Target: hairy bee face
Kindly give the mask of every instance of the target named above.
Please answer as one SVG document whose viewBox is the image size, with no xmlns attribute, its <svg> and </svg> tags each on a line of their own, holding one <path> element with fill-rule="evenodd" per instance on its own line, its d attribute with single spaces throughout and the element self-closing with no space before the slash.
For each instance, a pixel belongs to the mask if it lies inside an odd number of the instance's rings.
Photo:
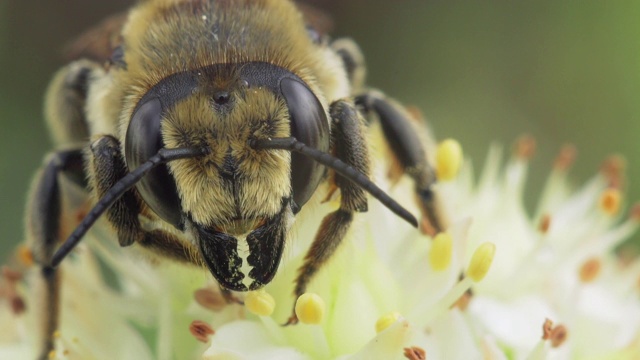
<svg viewBox="0 0 640 360">
<path fill-rule="evenodd" d="M 289 119 L 285 102 L 266 89 L 248 89 L 225 90 L 225 104 L 218 104 L 207 94 L 198 93 L 180 102 L 166 114 L 163 132 L 164 143 L 169 147 L 201 147 L 209 149 L 208 156 L 171 165 L 176 182 L 181 190 L 183 209 L 195 223 L 217 226 L 224 232 L 240 235 L 255 228 L 254 222 L 280 212 L 282 200 L 291 195 L 290 168 L 290 154 L 285 151 L 257 151 L 249 147 L 248 143 L 251 138 L 290 137 Z"/>
<path fill-rule="evenodd" d="M 241 64 L 219 64 L 193 71 L 175 74 L 161 81 L 143 96 L 133 113 L 126 136 L 125 151 L 128 166 L 133 169 L 146 161 L 162 147 L 177 148 L 184 147 L 206 149 L 207 155 L 161 166 L 151 171 L 136 187 L 147 204 L 160 218 L 182 230 L 186 225 L 195 232 L 204 259 L 214 274 L 227 288 L 242 290 L 236 250 L 237 237 L 246 237 L 247 241 L 272 246 L 271 253 L 258 248 L 262 257 L 247 260 L 253 266 L 266 266 L 267 278 L 257 270 L 254 274 L 260 285 L 269 281 L 277 267 L 292 215 L 303 206 L 316 189 L 324 174 L 324 168 L 311 160 L 282 150 L 268 151 L 255 150 L 249 146 L 251 140 L 295 136 L 316 149 L 326 152 L 329 147 L 329 126 L 326 113 L 320 102 L 303 81 L 285 69 L 268 63 L 252 62 Z"/>
</svg>

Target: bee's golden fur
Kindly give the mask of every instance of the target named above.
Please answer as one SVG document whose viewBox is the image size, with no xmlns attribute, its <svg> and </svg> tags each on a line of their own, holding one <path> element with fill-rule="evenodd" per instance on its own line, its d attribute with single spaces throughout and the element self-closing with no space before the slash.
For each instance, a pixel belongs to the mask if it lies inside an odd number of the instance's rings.
<svg viewBox="0 0 640 360">
<path fill-rule="evenodd" d="M 227 220 L 236 218 L 251 219 L 273 215 L 280 211 L 281 205 L 279 200 L 291 193 L 290 170 L 290 153 L 284 150 L 267 152 L 255 150 L 247 146 L 250 137 L 290 137 L 289 123 L 286 114 L 286 104 L 271 92 L 264 90 L 249 90 L 244 96 L 232 99 L 235 103 L 229 113 L 217 113 L 211 110 L 210 100 L 204 95 L 193 96 L 178 104 L 165 118 L 165 143 L 170 148 L 184 147 L 196 145 L 207 145 L 212 151 L 205 157 L 170 164 L 175 178 L 181 189 L 190 189 L 182 193 L 183 206 L 191 211 L 193 220 L 201 224 L 211 224 L 226 225 Z M 228 155 L 241 160 L 238 164 L 238 175 L 232 183 L 225 181 L 219 174 L 219 169 Z M 239 194 L 238 203 L 234 199 L 234 190 Z"/>
</svg>

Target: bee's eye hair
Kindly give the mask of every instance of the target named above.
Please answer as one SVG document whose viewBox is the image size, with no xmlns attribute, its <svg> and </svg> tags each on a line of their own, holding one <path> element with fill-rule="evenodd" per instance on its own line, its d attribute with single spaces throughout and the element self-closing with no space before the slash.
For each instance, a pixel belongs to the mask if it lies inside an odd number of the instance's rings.
<svg viewBox="0 0 640 360">
<path fill-rule="evenodd" d="M 334 170 L 347 179 L 355 183 L 368 192 L 390 210 L 413 226 L 418 228 L 418 223 L 415 217 L 359 171 L 335 157 L 325 152 L 310 147 L 292 137 L 287 138 L 253 139 L 248 144 L 255 149 L 275 149 L 286 150 L 299 153 L 309 158 Z"/>
</svg>

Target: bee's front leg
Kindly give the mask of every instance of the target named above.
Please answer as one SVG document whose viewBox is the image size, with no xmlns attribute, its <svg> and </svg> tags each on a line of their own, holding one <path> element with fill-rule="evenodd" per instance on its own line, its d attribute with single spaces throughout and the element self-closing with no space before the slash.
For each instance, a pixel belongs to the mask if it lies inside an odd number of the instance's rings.
<svg viewBox="0 0 640 360">
<path fill-rule="evenodd" d="M 330 259 L 344 238 L 352 222 L 354 212 L 365 212 L 367 208 L 367 200 L 365 192 L 361 187 L 337 174 L 333 174 L 333 181 L 341 193 L 340 205 L 339 209 L 327 215 L 322 222 L 315 238 L 305 256 L 303 264 L 298 271 L 294 293 L 297 298 L 305 292 L 308 284 L 320 268 L 324 264 Z M 345 100 L 338 100 L 331 105 L 330 112 L 332 122 L 331 143 L 333 147 L 332 151 L 336 157 L 368 177 L 370 167 L 368 150 L 364 134 L 365 125 L 359 113 L 352 102 Z M 287 322 L 287 325 L 299 322 L 294 312 Z"/>
<path fill-rule="evenodd" d="M 376 91 L 370 91 L 356 98 L 356 103 L 363 108 L 365 112 L 372 112 L 376 115 L 381 125 L 384 137 L 390 149 L 401 172 L 407 175 L 414 180 L 415 192 L 422 214 L 421 230 L 432 236 L 447 229 L 447 221 L 441 209 L 437 195 L 434 191 L 433 187 L 437 180 L 434 169 L 429 163 L 422 139 L 418 135 L 419 129 L 410 118 L 409 113 L 399 104 Z"/>
<path fill-rule="evenodd" d="M 197 250 L 179 239 L 174 235 L 166 231 L 158 229 L 154 230 L 147 230 L 142 227 L 139 219 L 143 206 L 142 200 L 136 189 L 132 188 L 123 194 L 106 212 L 107 218 L 117 232 L 119 242 L 121 246 L 129 246 L 136 243 L 164 257 L 182 262 L 202 266 Z M 89 181 L 98 198 L 102 197 L 121 179 L 127 175 L 128 171 L 121 152 L 120 143 L 116 138 L 107 135 L 99 138 L 91 144 L 89 156 Z"/>
</svg>

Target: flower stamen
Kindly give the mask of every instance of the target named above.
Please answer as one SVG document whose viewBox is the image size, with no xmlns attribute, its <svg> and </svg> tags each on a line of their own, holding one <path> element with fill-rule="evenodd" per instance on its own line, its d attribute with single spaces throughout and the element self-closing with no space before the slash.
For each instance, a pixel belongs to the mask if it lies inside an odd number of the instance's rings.
<svg viewBox="0 0 640 360">
<path fill-rule="evenodd" d="M 521 160 L 530 160 L 535 153 L 536 147 L 536 142 L 534 137 L 530 135 L 523 135 L 516 141 L 515 148 L 515 156 Z"/>
<path fill-rule="evenodd" d="M 26 245 L 22 245 L 17 248 L 17 258 L 20 263 L 27 267 L 31 267 L 34 263 L 34 258 L 32 250 L 27 246 Z"/>
<path fill-rule="evenodd" d="M 256 315 L 263 316 L 270 316 L 273 312 L 275 308 L 275 299 L 268 293 L 262 289 L 255 291 L 249 292 L 245 298 L 245 307 L 252 313 Z"/>
<path fill-rule="evenodd" d="M 189 327 L 190 332 L 199 342 L 207 343 L 215 332 L 212 327 L 208 324 L 202 321 L 198 320 L 194 320 Z"/>
<path fill-rule="evenodd" d="M 221 311 L 227 304 L 227 303 L 223 296 L 217 291 L 211 288 L 208 287 L 199 289 L 194 292 L 194 298 L 197 303 L 201 306 L 207 309 L 212 311 L 217 312 Z"/>
<path fill-rule="evenodd" d="M 320 324 L 324 318 L 325 310 L 325 304 L 323 299 L 318 295 L 314 293 L 305 293 L 297 299 L 295 307 L 295 314 L 300 321 L 305 324 Z"/>
<path fill-rule="evenodd" d="M 576 147 L 572 144 L 566 144 L 561 148 L 560 152 L 556 158 L 554 164 L 554 168 L 559 171 L 564 171 L 568 170 L 568 168 L 572 166 L 575 160 L 577 155 L 577 151 Z"/>
<path fill-rule="evenodd" d="M 640 223 L 640 204 L 635 204 L 631 209 L 629 215 L 630 220 L 637 222 L 635 223 Z"/>
<path fill-rule="evenodd" d="M 472 289 L 468 289 L 453 305 L 452 307 L 456 307 L 462 311 L 466 310 L 473 296 L 473 292 Z"/>
<path fill-rule="evenodd" d="M 583 264 L 580 268 L 579 272 L 579 276 L 580 280 L 584 283 L 588 283 L 592 282 L 597 278 L 600 273 L 602 267 L 602 263 L 599 259 L 595 258 L 591 258 L 586 261 Z"/>
<path fill-rule="evenodd" d="M 438 316 L 452 308 L 463 295 L 470 289 L 474 282 L 479 282 L 485 277 L 492 263 L 495 253 L 495 246 L 493 243 L 485 242 L 476 249 L 473 255 L 464 277 L 421 317 L 420 316 L 421 323 L 428 323 Z"/>
<path fill-rule="evenodd" d="M 478 282 L 482 280 L 486 275 L 491 266 L 493 259 L 494 259 L 496 246 L 493 243 L 485 242 L 478 247 L 475 251 L 473 255 L 466 273 L 468 277 L 472 279 L 474 282 Z"/>
<path fill-rule="evenodd" d="M 562 345 L 565 341 L 567 337 L 568 332 L 565 326 L 561 324 L 554 326 L 552 321 L 546 318 L 542 328 L 543 332 L 542 340 L 549 340 L 552 347 L 556 348 Z"/>
<path fill-rule="evenodd" d="M 447 181 L 453 180 L 457 175 L 461 167 L 463 160 L 463 154 L 461 145 L 455 139 L 447 139 L 439 143 L 436 154 L 436 172 L 438 180 Z"/>
<path fill-rule="evenodd" d="M 543 331 L 542 340 L 548 340 L 551 336 L 551 335 L 553 328 L 553 322 L 549 319 L 545 319 L 545 321 L 543 324 L 542 329 Z"/>
<path fill-rule="evenodd" d="M 540 220 L 538 227 L 540 233 L 545 234 L 548 232 L 551 225 L 551 216 L 548 214 L 544 214 Z"/>
<path fill-rule="evenodd" d="M 565 342 L 568 335 L 568 332 L 565 326 L 561 324 L 554 327 L 551 333 L 550 342 L 551 340 L 551 345 L 554 349 L 560 346 Z"/>
<path fill-rule="evenodd" d="M 453 242 L 451 237 L 448 233 L 444 232 L 436 235 L 431 244 L 431 247 L 429 251 L 429 261 L 431 266 L 433 270 L 438 272 L 443 271 L 447 269 L 451 263 L 453 248 Z"/>
<path fill-rule="evenodd" d="M 605 176 L 608 181 L 610 187 L 618 188 L 622 188 L 624 176 L 624 174 L 626 167 L 626 160 L 623 156 L 619 155 L 612 155 L 607 159 L 606 159 L 601 167 L 601 173 Z"/>
<path fill-rule="evenodd" d="M 404 348 L 404 355 L 407 359 L 412 360 L 426 360 L 426 351 L 423 349 L 417 346 L 413 346 L 408 348 Z"/>
<path fill-rule="evenodd" d="M 22 279 L 22 275 L 20 272 L 13 270 L 6 266 L 2 266 L 2 278 L 4 281 L 0 282 L 0 298 L 4 298 L 8 299 L 12 313 L 15 315 L 19 315 L 25 312 L 26 306 L 24 299 L 18 294 L 17 283 Z"/>
<path fill-rule="evenodd" d="M 386 329 L 397 321 L 402 318 L 402 315 L 398 312 L 393 311 L 379 318 L 375 325 L 376 333 L 380 333 Z"/>
<path fill-rule="evenodd" d="M 600 197 L 599 204 L 600 209 L 606 214 L 610 216 L 616 215 L 619 211 L 621 205 L 622 199 L 621 191 L 616 188 L 609 188 L 604 190 Z"/>
</svg>

